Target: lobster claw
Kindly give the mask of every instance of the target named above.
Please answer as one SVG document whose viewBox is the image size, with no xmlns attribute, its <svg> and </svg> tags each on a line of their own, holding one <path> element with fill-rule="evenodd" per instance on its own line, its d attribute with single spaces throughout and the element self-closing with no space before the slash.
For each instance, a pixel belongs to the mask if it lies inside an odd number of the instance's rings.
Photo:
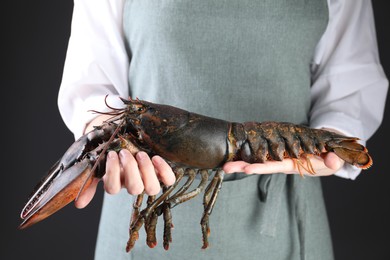
<svg viewBox="0 0 390 260">
<path fill-rule="evenodd" d="M 88 158 L 83 158 L 85 145 L 88 137 L 84 136 L 74 143 L 57 163 L 52 166 L 47 175 L 36 187 L 28 201 L 24 207 L 20 215 L 23 221 L 19 227 L 19 229 L 23 229 L 32 225 L 46 218 L 65 206 L 75 199 L 78 195 L 82 187 L 86 188 L 92 183 L 91 173 L 93 162 Z"/>
<path fill-rule="evenodd" d="M 21 218 L 25 220 L 19 225 L 19 229 L 24 229 L 48 217 L 68 204 L 76 198 L 79 193 L 82 186 L 86 181 L 85 188 L 86 188 L 92 183 L 92 178 L 89 178 L 91 170 L 91 164 L 86 160 L 81 162 L 64 171 L 63 172 L 59 163 L 55 164 L 44 181 L 40 185 L 21 212 Z"/>
<path fill-rule="evenodd" d="M 105 151 L 108 149 L 120 148 L 121 141 L 112 139 L 120 128 L 115 124 L 111 123 L 96 127 L 90 132 L 82 136 L 75 142 L 71 145 L 59 161 L 53 165 L 44 179 L 37 185 L 21 213 L 20 217 L 24 220 L 18 228 L 21 229 L 28 227 L 46 218 L 65 206 L 77 198 L 81 191 L 87 188 L 92 184 L 93 177 L 100 178 L 105 174 Z"/>
</svg>

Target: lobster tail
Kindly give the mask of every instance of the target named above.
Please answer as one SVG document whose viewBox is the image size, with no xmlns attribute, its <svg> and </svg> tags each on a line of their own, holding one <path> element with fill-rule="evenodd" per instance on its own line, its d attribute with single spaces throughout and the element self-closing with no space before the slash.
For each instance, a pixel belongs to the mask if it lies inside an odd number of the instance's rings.
<svg viewBox="0 0 390 260">
<path fill-rule="evenodd" d="M 350 139 L 343 139 L 337 140 L 337 139 L 327 142 L 326 146 L 326 150 L 333 152 L 339 157 L 348 163 L 362 169 L 368 169 L 374 163 L 371 157 L 368 153 L 368 151 L 366 147 L 358 143 L 356 138 Z"/>
</svg>

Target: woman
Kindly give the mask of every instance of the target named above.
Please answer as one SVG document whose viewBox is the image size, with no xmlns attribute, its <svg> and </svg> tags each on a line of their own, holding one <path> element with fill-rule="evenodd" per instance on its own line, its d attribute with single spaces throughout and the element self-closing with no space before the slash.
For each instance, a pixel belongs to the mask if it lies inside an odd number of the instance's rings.
<svg viewBox="0 0 390 260">
<path fill-rule="evenodd" d="M 110 94 L 109 103 L 113 106 L 121 106 L 118 96 L 130 96 L 158 103 L 165 103 L 203 114 L 232 121 L 286 121 L 339 132 L 366 140 L 374 133 L 381 121 L 388 84 L 378 59 L 372 10 L 370 1 L 317 0 L 313 1 L 246 1 L 134 0 L 80 0 L 75 1 L 71 35 L 59 97 L 59 105 L 62 117 L 76 137 L 104 121 L 104 116 L 96 117 L 87 110 L 106 110 L 104 96 Z M 107 161 L 107 173 L 103 179 L 105 191 L 116 196 L 105 196 L 95 257 L 99 259 L 181 259 L 185 258 L 204 259 L 333 259 L 332 249 L 319 178 L 301 178 L 292 160 L 262 164 L 230 163 L 223 165 L 227 175 L 210 221 L 211 232 L 209 249 L 201 251 L 201 237 L 199 222 L 202 210 L 201 197 L 173 209 L 174 230 L 172 247 L 165 252 L 160 245 L 152 250 L 146 247 L 143 231 L 135 248 L 128 254 L 123 250 L 129 234 L 127 230 L 131 207 L 131 194 L 138 194 L 144 190 L 150 196 L 159 192 L 159 179 L 167 185 L 174 183 L 174 175 L 165 161 L 156 156 L 151 159 L 144 153 L 138 153 L 135 158 L 125 150 L 118 154 L 110 152 Z M 312 158 L 317 177 L 334 174 L 355 180 L 360 170 L 342 163 L 332 152 L 321 158 Z M 92 198 L 97 184 L 95 180 L 95 185 L 83 194 L 76 203 L 77 208 L 86 206 Z M 245 173 L 257 173 L 247 178 Z M 162 237 L 159 225 L 158 238 Z"/>
</svg>

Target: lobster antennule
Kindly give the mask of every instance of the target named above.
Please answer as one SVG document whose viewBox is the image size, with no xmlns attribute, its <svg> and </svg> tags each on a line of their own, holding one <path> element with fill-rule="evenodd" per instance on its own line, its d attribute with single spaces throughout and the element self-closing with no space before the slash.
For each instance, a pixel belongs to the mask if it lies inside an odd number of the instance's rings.
<svg viewBox="0 0 390 260">
<path fill-rule="evenodd" d="M 336 155 L 348 163 L 362 169 L 367 169 L 371 167 L 373 163 L 372 157 L 368 154 L 368 151 L 366 147 L 356 142 L 357 139 L 347 139 L 349 140 L 333 141 L 327 143 L 328 148 L 329 146 L 329 151 L 333 151 Z"/>
<path fill-rule="evenodd" d="M 88 177 L 91 171 L 91 166 L 88 161 L 83 161 L 62 172 L 62 169 L 53 166 L 53 170 L 57 171 L 54 175 L 51 171 L 48 175 L 52 176 L 48 183 L 48 181 L 43 182 L 39 188 L 38 186 L 38 193 L 36 192 L 22 211 L 21 216 L 24 220 L 18 228 L 23 229 L 28 227 L 48 217 L 68 204 L 75 199 L 78 194 L 80 189 Z M 85 187 L 88 187 L 92 182 L 92 178 L 89 178 Z M 42 186 L 46 184 L 46 188 Z"/>
</svg>

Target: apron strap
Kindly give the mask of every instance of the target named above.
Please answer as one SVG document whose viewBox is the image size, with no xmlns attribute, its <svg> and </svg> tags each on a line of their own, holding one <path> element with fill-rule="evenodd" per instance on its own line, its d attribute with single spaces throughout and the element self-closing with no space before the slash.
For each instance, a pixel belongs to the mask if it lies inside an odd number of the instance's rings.
<svg viewBox="0 0 390 260">
<path fill-rule="evenodd" d="M 264 209 L 262 213 L 262 222 L 260 232 L 263 235 L 275 237 L 276 233 L 277 223 L 278 217 L 280 210 L 282 198 L 286 187 L 286 174 L 281 173 L 277 174 L 271 174 L 263 175 L 259 178 L 258 183 L 259 200 L 264 203 Z"/>
</svg>

